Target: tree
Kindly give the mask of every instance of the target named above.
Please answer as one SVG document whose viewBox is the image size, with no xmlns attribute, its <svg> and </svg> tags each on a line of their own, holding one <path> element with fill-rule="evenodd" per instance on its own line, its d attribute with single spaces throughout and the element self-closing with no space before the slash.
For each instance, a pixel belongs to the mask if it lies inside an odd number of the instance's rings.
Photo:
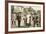
<svg viewBox="0 0 46 34">
<path fill-rule="evenodd" d="M 12 4 L 11 8 L 11 12 L 12 14 L 14 10 L 14 6 Z"/>
<path fill-rule="evenodd" d="M 37 14 L 40 15 L 41 13 L 41 11 L 39 10 L 37 10 Z"/>
</svg>

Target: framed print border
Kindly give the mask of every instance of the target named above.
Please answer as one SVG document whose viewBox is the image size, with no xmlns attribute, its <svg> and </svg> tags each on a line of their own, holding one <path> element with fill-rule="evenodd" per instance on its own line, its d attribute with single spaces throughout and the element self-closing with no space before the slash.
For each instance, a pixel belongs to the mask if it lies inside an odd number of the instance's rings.
<svg viewBox="0 0 46 34">
<path fill-rule="evenodd" d="M 43 2 L 30 2 L 18 1 L 5 1 L 5 34 L 10 33 L 17 33 L 28 32 L 36 32 L 45 31 L 45 3 Z M 19 3 L 30 4 L 39 4 L 43 5 L 43 29 L 41 30 L 34 30 L 22 31 L 16 31 L 8 32 L 8 3 Z"/>
</svg>

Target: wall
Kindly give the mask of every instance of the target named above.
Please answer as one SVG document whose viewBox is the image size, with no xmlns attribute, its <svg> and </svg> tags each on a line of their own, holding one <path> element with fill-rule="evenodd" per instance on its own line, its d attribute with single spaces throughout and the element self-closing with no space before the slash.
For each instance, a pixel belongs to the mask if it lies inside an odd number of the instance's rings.
<svg viewBox="0 0 46 34">
<path fill-rule="evenodd" d="M 0 34 L 5 34 L 5 0 L 0 0 Z M 45 29 L 45 32 L 28 32 L 28 33 L 16 33 L 16 34 L 45 34 L 46 33 L 46 29 Z M 45 8 L 46 8 L 46 0 L 25 0 L 25 1 L 34 1 L 34 2 L 45 2 Z M 45 28 L 46 28 L 46 21 L 45 21 Z M 45 17 L 46 17 L 46 12 L 45 12 Z M 21 1 L 24 1 L 24 0 L 21 0 Z M 18 0 L 17 1 L 18 1 Z M 45 10 L 46 11 L 46 10 Z M 45 19 L 46 19 L 46 18 Z"/>
</svg>

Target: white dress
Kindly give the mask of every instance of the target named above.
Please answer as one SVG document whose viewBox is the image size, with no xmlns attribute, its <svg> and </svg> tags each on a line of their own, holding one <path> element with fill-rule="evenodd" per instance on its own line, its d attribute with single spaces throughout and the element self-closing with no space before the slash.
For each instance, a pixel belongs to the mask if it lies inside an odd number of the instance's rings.
<svg viewBox="0 0 46 34">
<path fill-rule="evenodd" d="M 20 26 L 24 26 L 24 19 L 23 21 L 24 15 L 23 17 L 22 15 L 21 20 Z"/>
<path fill-rule="evenodd" d="M 30 20 L 29 19 L 31 18 L 28 18 L 32 15 L 28 14 L 27 17 L 27 22 L 28 24 Z"/>
</svg>

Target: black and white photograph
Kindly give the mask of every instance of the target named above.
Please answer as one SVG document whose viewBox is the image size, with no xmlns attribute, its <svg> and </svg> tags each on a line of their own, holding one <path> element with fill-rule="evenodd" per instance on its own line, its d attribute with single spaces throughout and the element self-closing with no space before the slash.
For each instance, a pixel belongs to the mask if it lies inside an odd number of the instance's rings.
<svg viewBox="0 0 46 34">
<path fill-rule="evenodd" d="M 11 8 L 11 28 L 22 28 L 35 27 L 41 27 L 41 23 L 40 21 L 41 19 L 40 20 L 41 16 L 40 17 L 41 13 L 40 14 L 41 11 L 39 6 L 16 6 L 12 5 Z M 36 8 L 34 9 L 32 8 Z M 36 9 L 37 8 L 37 11 Z"/>
</svg>

